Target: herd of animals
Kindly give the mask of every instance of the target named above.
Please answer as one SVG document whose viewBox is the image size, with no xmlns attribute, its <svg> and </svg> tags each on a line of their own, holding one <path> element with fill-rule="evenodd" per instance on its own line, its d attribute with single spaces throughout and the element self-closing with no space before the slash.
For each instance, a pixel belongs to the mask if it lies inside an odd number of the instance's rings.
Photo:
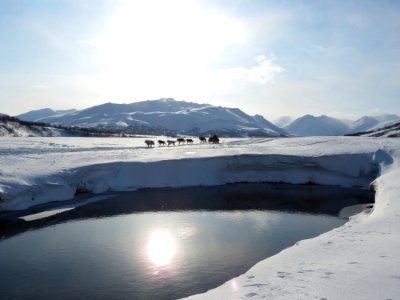
<svg viewBox="0 0 400 300">
<path fill-rule="evenodd" d="M 192 144 L 194 143 L 193 139 L 189 138 L 177 138 L 177 140 L 168 140 L 166 141 L 162 140 L 157 140 L 158 146 L 175 146 L 177 142 L 179 144 L 177 145 L 184 144 Z M 200 143 L 206 143 L 217 144 L 219 143 L 219 139 L 217 135 L 213 135 L 207 139 L 206 137 L 202 136 L 199 137 Z M 152 140 L 145 140 L 145 144 L 149 147 L 154 147 L 156 143 Z"/>
</svg>

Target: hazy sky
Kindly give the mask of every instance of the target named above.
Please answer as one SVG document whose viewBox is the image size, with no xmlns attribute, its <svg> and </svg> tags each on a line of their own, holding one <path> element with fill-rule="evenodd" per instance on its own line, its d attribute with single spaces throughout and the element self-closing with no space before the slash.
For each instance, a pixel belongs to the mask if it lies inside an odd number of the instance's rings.
<svg viewBox="0 0 400 300">
<path fill-rule="evenodd" d="M 385 113 L 400 113 L 400 1 L 361 0 L 357 1 L 333 1 L 195 0 L 0 0 L 0 112 L 14 115 L 30 110 L 48 107 L 55 109 L 82 108 L 106 102 L 127 103 L 165 97 L 239 108 L 250 114 L 258 113 L 272 119 L 282 115 L 324 114 L 347 117 Z"/>
</svg>

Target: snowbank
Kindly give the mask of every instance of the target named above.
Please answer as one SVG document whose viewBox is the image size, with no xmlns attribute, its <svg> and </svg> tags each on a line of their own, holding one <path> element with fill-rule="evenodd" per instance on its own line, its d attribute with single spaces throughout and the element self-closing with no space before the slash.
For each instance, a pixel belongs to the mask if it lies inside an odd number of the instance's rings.
<svg viewBox="0 0 400 300">
<path fill-rule="evenodd" d="M 0 184 L 1 201 L 0 206 L 1 210 L 16 210 L 51 201 L 71 199 L 77 192 L 103 193 L 109 191 L 126 191 L 141 188 L 174 187 L 206 185 L 217 185 L 235 182 L 262 182 L 309 183 L 346 186 L 355 186 L 365 188 L 377 177 L 379 160 L 385 159 L 384 154 L 368 153 L 311 153 L 314 155 L 274 154 L 264 154 L 266 144 L 275 140 L 235 140 L 221 146 L 199 145 L 152 149 L 146 149 L 137 145 L 127 153 L 122 161 L 117 158 L 121 147 L 94 147 L 86 148 L 78 143 L 79 149 L 71 148 L 68 144 L 61 146 L 57 143 L 41 144 L 35 149 L 26 145 L 26 149 L 14 147 L 15 154 L 8 154 L 11 164 L 2 173 Z M 137 154 L 148 152 L 142 156 Z M 38 139 L 34 141 L 45 141 Z"/>
<path fill-rule="evenodd" d="M 359 214 L 342 227 L 310 240 L 302 241 L 278 254 L 259 263 L 242 276 L 229 281 L 222 286 L 205 294 L 189 297 L 193 299 L 244 299 L 248 298 L 287 299 L 324 299 L 394 299 L 400 295 L 400 261 L 398 254 L 400 247 L 400 205 L 398 201 L 400 190 L 398 183 L 400 148 L 400 140 L 345 137 L 316 137 L 309 138 L 261 139 L 225 139 L 221 145 L 188 145 L 171 148 L 161 147 L 146 149 L 142 139 L 87 139 L 71 138 L 3 139 L 0 148 L 0 206 L 2 210 L 20 209 L 48 201 L 69 199 L 78 191 L 101 193 L 111 190 L 121 191 L 145 187 L 212 185 L 242 181 L 263 181 L 297 183 L 314 183 L 368 188 L 373 181 L 377 191 L 375 207 L 371 215 Z"/>
<path fill-rule="evenodd" d="M 379 171 L 373 154 L 342 154 L 338 155 L 310 157 L 287 155 L 262 155 L 258 154 L 244 155 L 178 159 L 150 162 L 111 162 L 80 167 L 43 177 L 35 178 L 30 181 L 22 181 L 2 186 L 2 200 L 1 207 L 7 210 L 24 209 L 34 205 L 50 201 L 71 199 L 78 192 L 91 192 L 96 194 L 111 191 L 128 191 L 140 188 L 177 187 L 190 186 L 207 186 L 238 182 L 280 182 L 302 184 L 311 183 L 318 184 L 368 188 Z"/>
</svg>

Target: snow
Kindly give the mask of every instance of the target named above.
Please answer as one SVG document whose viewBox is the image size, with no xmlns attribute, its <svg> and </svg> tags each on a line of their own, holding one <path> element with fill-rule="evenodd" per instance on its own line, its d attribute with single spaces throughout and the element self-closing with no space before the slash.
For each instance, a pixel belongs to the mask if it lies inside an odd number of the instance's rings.
<svg viewBox="0 0 400 300">
<path fill-rule="evenodd" d="M 400 122 L 396 122 L 398 123 L 395 123 L 379 129 L 377 129 L 363 133 L 359 134 L 359 136 L 370 137 L 399 137 L 400 135 Z"/>
<path fill-rule="evenodd" d="M 373 128 L 379 124 L 379 122 L 377 119 L 367 116 L 365 116 L 353 122 L 350 127 L 351 128 L 349 132 L 347 133 L 353 133 L 364 132 L 369 130 L 372 128 Z"/>
<path fill-rule="evenodd" d="M 146 149 L 143 138 L 126 139 L 110 138 L 1 138 L 0 149 L 0 209 L 22 209 L 33 205 L 50 201 L 71 199 L 77 190 L 97 192 L 132 190 L 142 187 L 154 187 L 204 185 L 214 185 L 240 181 L 265 181 L 295 183 L 313 183 L 368 188 L 372 184 L 377 190 L 375 206 L 370 214 L 362 213 L 354 216 L 343 226 L 312 239 L 301 241 L 272 257 L 258 263 L 244 274 L 207 293 L 193 296 L 188 299 L 397 299 L 400 294 L 400 201 L 400 187 L 398 181 L 400 177 L 400 139 L 348 137 L 263 138 L 223 139 L 220 145 L 198 144 Z M 153 140 L 166 139 L 156 136 Z"/>
<path fill-rule="evenodd" d="M 351 130 L 347 133 L 349 134 L 363 132 L 380 129 L 397 123 L 400 121 L 400 117 L 396 115 L 377 115 L 379 116 L 368 117 L 370 116 L 365 116 L 357 120 L 351 124 Z"/>
<path fill-rule="evenodd" d="M 51 127 L 43 126 L 37 126 L 31 125 L 29 126 L 22 124 L 18 121 L 0 120 L 0 136 L 8 136 L 23 137 L 40 136 L 44 137 L 49 136 L 56 136 L 54 137 L 63 136 L 72 136 L 82 134 L 82 132 Z"/>
<path fill-rule="evenodd" d="M 258 135 L 269 136 L 277 136 L 286 135 L 286 132 L 264 119 L 259 117 L 254 118 L 246 114 L 237 108 L 228 108 L 183 101 L 176 101 L 172 99 L 158 99 L 160 100 L 145 101 L 126 104 L 107 103 L 91 107 L 81 110 L 68 112 L 61 114 L 51 114 L 45 110 L 49 117 L 42 117 L 43 110 L 30 112 L 20 115 L 22 117 L 31 119 L 36 116 L 40 116 L 39 121 L 47 123 L 83 127 L 102 127 L 109 128 L 135 126 L 139 124 L 154 128 L 164 128 L 181 133 L 200 133 L 205 134 L 209 132 L 226 132 L 237 136 L 251 134 L 258 130 Z"/>
<path fill-rule="evenodd" d="M 349 130 L 348 126 L 343 122 L 341 120 L 323 115 L 317 117 L 310 115 L 306 115 L 295 120 L 284 128 L 290 133 L 299 136 L 315 136 L 338 135 L 342 135 L 346 134 Z"/>
<path fill-rule="evenodd" d="M 144 142 L 145 138 L 120 139 L 114 138 L 26 138 L 3 138 L 0 148 L 0 162 L 1 168 L 0 185 L 1 209 L 21 209 L 52 200 L 63 200 L 71 198 L 77 190 L 101 193 L 110 190 L 120 191 L 148 187 L 156 187 L 204 185 L 215 185 L 239 181 L 266 181 L 300 183 L 314 183 L 367 187 L 376 176 L 378 169 L 373 157 L 375 150 L 370 142 L 363 142 L 363 150 L 350 142 L 353 138 L 331 139 L 325 138 L 291 139 L 225 139 L 221 145 L 208 145 L 200 144 L 175 147 L 157 147 L 153 149 L 147 149 Z M 174 169 L 174 176 L 169 175 Z"/>
<path fill-rule="evenodd" d="M 289 117 L 281 117 L 275 122 L 278 126 L 282 126 L 290 133 L 299 136 L 314 136 L 339 135 L 359 133 L 382 128 L 394 124 L 400 120 L 400 117 L 396 115 L 387 115 L 368 116 L 364 116 L 354 121 L 338 119 L 322 115 L 318 117 L 311 115 L 306 115 L 292 121 L 291 122 Z"/>
</svg>

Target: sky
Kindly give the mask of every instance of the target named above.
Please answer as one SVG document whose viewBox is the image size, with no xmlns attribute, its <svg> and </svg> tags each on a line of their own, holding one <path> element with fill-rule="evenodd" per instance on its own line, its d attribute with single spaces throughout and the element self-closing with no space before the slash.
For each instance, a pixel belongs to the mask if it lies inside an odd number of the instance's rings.
<svg viewBox="0 0 400 300">
<path fill-rule="evenodd" d="M 126 103 L 170 97 L 175 99 L 231 107 L 237 107 L 250 114 L 260 114 L 272 120 L 285 115 L 298 116 L 309 114 L 349 118 L 387 113 L 400 114 L 400 1 L 366 0 L 330 1 L 206 0 L 0 0 L 0 112 L 13 115 L 41 108 L 64 109 L 76 108 L 80 109 L 107 102 Z"/>
</svg>

